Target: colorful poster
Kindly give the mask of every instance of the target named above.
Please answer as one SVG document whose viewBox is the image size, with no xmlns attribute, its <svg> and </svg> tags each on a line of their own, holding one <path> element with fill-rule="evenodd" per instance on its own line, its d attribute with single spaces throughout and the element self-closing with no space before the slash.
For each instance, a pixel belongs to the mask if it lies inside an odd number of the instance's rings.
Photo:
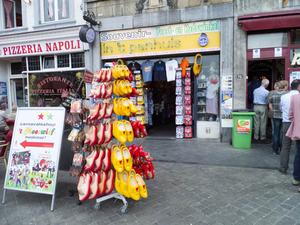
<svg viewBox="0 0 300 225">
<path fill-rule="evenodd" d="M 237 133 L 240 134 L 249 134 L 250 132 L 250 120 L 248 119 L 238 119 L 237 122 Z"/>
<path fill-rule="evenodd" d="M 232 100 L 232 90 L 223 90 L 222 92 L 221 111 L 222 127 L 232 127 L 233 125 L 231 112 L 233 103 Z"/>
<path fill-rule="evenodd" d="M 6 172 L 4 187 L 5 189 L 9 189 L 54 195 L 55 191 L 59 161 L 63 130 L 64 126 L 65 110 L 64 108 L 34 107 L 36 108 L 19 108 L 17 112 L 12 140 L 10 149 L 8 165 Z"/>
<path fill-rule="evenodd" d="M 0 99 L 1 97 L 0 102 L 0 104 L 6 103 L 4 104 L 8 105 L 7 92 L 7 87 L 6 82 L 0 82 Z"/>
</svg>

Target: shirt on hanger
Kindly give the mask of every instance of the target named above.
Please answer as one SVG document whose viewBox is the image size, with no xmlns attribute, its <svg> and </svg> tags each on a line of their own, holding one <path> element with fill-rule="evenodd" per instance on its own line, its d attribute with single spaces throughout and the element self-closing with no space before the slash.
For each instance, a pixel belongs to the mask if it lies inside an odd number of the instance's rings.
<svg viewBox="0 0 300 225">
<path fill-rule="evenodd" d="M 130 63 L 129 63 L 127 67 L 128 67 L 128 68 L 133 74 L 133 71 L 140 70 L 141 69 L 141 65 L 137 62 L 132 62 Z"/>
<path fill-rule="evenodd" d="M 143 80 L 145 82 L 153 81 L 152 80 L 152 74 L 154 63 L 151 61 L 146 61 L 142 63 Z"/>
<path fill-rule="evenodd" d="M 165 62 L 164 62 L 160 60 L 160 61 L 155 62 L 154 65 L 154 69 L 153 67 L 154 73 L 154 81 L 165 81 L 166 79 L 166 69 Z"/>
<path fill-rule="evenodd" d="M 182 68 L 182 77 L 184 77 L 185 76 L 186 68 L 187 67 L 189 66 L 189 63 L 187 59 L 185 58 L 181 61 L 180 68 Z"/>
<path fill-rule="evenodd" d="M 175 79 L 176 68 L 178 68 L 178 64 L 177 60 L 173 59 L 174 60 L 170 60 L 166 62 L 166 72 L 167 80 L 168 82 L 176 80 Z"/>
</svg>

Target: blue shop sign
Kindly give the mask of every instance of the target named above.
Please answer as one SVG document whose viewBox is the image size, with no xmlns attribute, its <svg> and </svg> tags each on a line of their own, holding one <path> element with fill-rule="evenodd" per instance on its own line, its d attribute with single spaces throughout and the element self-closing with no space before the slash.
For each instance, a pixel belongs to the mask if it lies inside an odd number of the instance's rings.
<svg viewBox="0 0 300 225">
<path fill-rule="evenodd" d="M 202 33 L 198 40 L 198 44 L 203 47 L 204 47 L 208 44 L 209 40 L 206 34 L 204 33 Z"/>
</svg>

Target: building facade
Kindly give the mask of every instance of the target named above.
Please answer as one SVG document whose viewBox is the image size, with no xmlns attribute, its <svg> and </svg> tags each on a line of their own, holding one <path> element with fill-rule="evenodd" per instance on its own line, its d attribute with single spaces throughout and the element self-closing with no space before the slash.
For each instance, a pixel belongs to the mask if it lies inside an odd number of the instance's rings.
<svg viewBox="0 0 300 225">
<path fill-rule="evenodd" d="M 42 0 L 36 1 L 10 0 L 0 0 L 0 81 L 2 86 L 1 101 L 6 102 L 8 106 L 9 113 L 12 105 L 17 105 L 21 107 L 32 106 L 37 106 L 40 98 L 44 101 L 43 105 L 57 106 L 61 100 L 61 95 L 63 91 L 74 91 L 78 86 L 78 82 L 82 78 L 84 69 L 92 66 L 88 52 L 90 46 L 80 41 L 78 35 L 80 26 L 87 24 L 83 19 L 84 7 L 84 1 L 80 0 L 67 0 L 63 1 L 59 0 L 47 1 Z"/>
<path fill-rule="evenodd" d="M 200 74 L 192 77 L 193 113 L 193 121 L 194 137 L 203 138 L 217 138 L 223 141 L 229 141 L 232 121 L 228 113 L 232 106 L 233 46 L 234 3 L 229 0 L 207 1 L 175 1 L 156 0 L 136 1 L 87 1 L 87 9 L 95 15 L 97 21 L 101 21 L 101 26 L 96 30 L 100 33 L 93 44 L 93 71 L 97 70 L 107 62 L 114 61 L 121 59 L 128 65 L 136 62 L 140 65 L 148 61 L 158 62 L 162 61 L 167 62 L 174 59 L 180 64 L 183 59 L 187 59 L 190 66 L 194 65 L 196 54 L 200 53 L 202 57 L 202 69 Z M 155 93 L 168 93 L 168 101 L 172 101 L 175 105 L 175 90 L 172 97 L 172 85 L 164 83 L 164 89 L 159 89 L 160 83 L 153 83 L 149 88 Z M 209 40 L 202 47 L 198 41 L 202 38 Z M 155 107 L 166 99 L 158 99 Z M 225 94 L 228 101 L 224 102 Z M 172 115 L 172 105 L 169 110 Z M 210 97 L 210 101 L 204 101 Z"/>
</svg>

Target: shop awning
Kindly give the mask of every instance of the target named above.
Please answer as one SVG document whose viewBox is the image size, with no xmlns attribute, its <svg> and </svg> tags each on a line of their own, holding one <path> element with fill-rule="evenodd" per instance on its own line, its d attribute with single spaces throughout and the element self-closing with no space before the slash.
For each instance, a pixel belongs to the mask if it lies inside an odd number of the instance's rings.
<svg viewBox="0 0 300 225">
<path fill-rule="evenodd" d="M 253 14 L 249 14 L 241 16 L 238 17 L 238 24 L 243 26 L 243 31 L 248 31 L 263 30 L 272 29 L 287 28 L 300 27 L 299 20 L 300 22 L 300 10 L 291 10 L 287 11 L 283 11 L 264 13 Z"/>
</svg>

